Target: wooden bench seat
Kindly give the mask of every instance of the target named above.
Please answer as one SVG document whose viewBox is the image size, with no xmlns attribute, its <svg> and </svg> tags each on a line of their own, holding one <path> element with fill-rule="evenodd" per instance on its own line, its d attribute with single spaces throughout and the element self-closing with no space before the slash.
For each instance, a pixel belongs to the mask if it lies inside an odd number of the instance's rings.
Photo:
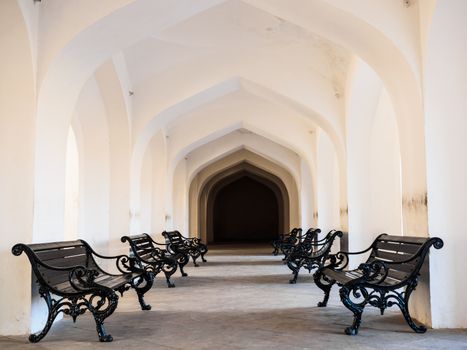
<svg viewBox="0 0 467 350">
<path fill-rule="evenodd" d="M 422 266 L 431 246 L 441 250 L 444 242 L 439 238 L 414 237 L 406 236 L 394 236 L 382 234 L 377 237 L 369 248 L 359 252 L 339 252 L 334 255 L 329 255 L 325 264 L 315 272 L 314 277 L 315 284 L 325 292 L 324 300 L 317 305 L 321 307 L 326 306 L 332 286 L 336 283 L 340 286 L 339 294 L 342 302 L 355 316 L 352 325 L 344 330 L 347 335 L 357 335 L 360 326 L 362 313 L 366 305 L 370 305 L 379 308 L 382 315 L 386 308 L 397 305 L 400 309 L 408 325 L 417 333 L 426 333 L 426 327 L 416 324 L 410 315 L 408 305 L 410 297 L 417 285 Z M 347 270 L 350 255 L 370 254 L 365 263 L 359 265 L 357 269 Z"/>
<path fill-rule="evenodd" d="M 35 244 L 16 244 L 12 249 L 12 253 L 17 256 L 25 252 L 28 257 L 39 286 L 39 294 L 46 302 L 48 309 L 48 316 L 44 328 L 39 332 L 29 336 L 29 342 L 38 342 L 48 333 L 56 317 L 61 313 L 71 316 L 75 322 L 77 317 L 87 311 L 91 312 L 94 318 L 99 339 L 103 342 L 109 342 L 113 340 L 112 336 L 106 332 L 103 324 L 105 319 L 111 315 L 117 307 L 119 297 L 116 292 L 122 294 L 130 288 L 135 289 L 142 309 L 147 311 L 152 307 L 144 302 L 144 295 L 152 286 L 154 277 L 152 273 L 136 266 L 135 260 L 125 255 L 113 256 L 104 256 L 97 253 L 83 240 Z M 116 271 L 112 273 L 105 271 L 103 267 L 96 262 L 96 258 L 99 260 L 108 261 Z"/>
</svg>

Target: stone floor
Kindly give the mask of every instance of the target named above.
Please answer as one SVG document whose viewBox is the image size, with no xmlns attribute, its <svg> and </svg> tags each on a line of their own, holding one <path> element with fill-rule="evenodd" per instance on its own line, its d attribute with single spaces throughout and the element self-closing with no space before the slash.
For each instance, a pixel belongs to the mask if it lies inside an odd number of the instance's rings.
<svg viewBox="0 0 467 350">
<path fill-rule="evenodd" d="M 281 258 L 270 256 L 270 248 L 257 246 L 251 247 L 216 246 L 207 254 L 208 262 L 196 268 L 190 264 L 187 270 L 189 277 L 174 277 L 177 287 L 169 290 L 159 277 L 153 290 L 147 294 L 146 301 L 152 305 L 152 311 L 141 311 L 135 295 L 130 290 L 120 301 L 118 309 L 106 322 L 106 327 L 115 339 L 112 343 L 98 343 L 93 320 L 87 315 L 80 317 L 74 325 L 69 318 L 56 322 L 49 334 L 38 344 L 28 344 L 27 336 L 11 337 L 0 337 L 0 349 L 130 349 L 350 349 L 467 349 L 467 331 L 453 330 L 429 330 L 423 335 L 413 333 L 396 310 L 390 310 L 383 316 L 371 309 L 365 311 L 359 335 L 352 337 L 343 334 L 343 330 L 352 320 L 351 313 L 340 304 L 336 290 L 334 290 L 327 308 L 317 308 L 316 304 L 322 297 L 322 292 L 313 284 L 311 276 L 304 272 L 296 285 L 288 285 L 289 271 L 281 262 Z"/>
</svg>

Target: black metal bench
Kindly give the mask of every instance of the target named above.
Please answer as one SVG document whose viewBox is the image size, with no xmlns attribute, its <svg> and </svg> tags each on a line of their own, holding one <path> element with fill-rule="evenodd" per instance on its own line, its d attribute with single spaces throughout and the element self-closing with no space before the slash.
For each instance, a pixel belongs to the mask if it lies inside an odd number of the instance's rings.
<svg viewBox="0 0 467 350">
<path fill-rule="evenodd" d="M 284 256 L 283 260 L 285 263 L 287 259 L 294 250 L 302 248 L 305 249 L 311 242 L 316 241 L 319 233 L 321 233 L 320 229 L 313 228 L 309 228 L 304 234 L 300 228 L 300 230 L 295 238 L 291 239 L 287 242 L 283 243 L 281 247 L 281 251 Z"/>
<path fill-rule="evenodd" d="M 340 231 L 331 230 L 325 237 L 320 240 L 316 239 L 320 231 L 319 229 L 315 229 L 308 234 L 303 241 L 299 242 L 289 253 L 286 258 L 285 262 L 292 271 L 293 277 L 288 283 L 295 284 L 297 280 L 299 272 L 302 267 L 306 268 L 309 273 L 313 269 L 322 267 L 331 250 L 333 244 L 336 237 L 342 237 L 342 232 Z"/>
<path fill-rule="evenodd" d="M 72 241 L 37 244 L 16 244 L 12 249 L 12 253 L 17 256 L 25 252 L 28 257 L 39 286 L 39 294 L 46 302 L 48 309 L 48 316 L 45 326 L 42 331 L 29 336 L 29 342 L 38 342 L 48 333 L 56 317 L 61 313 L 71 316 L 75 322 L 77 317 L 89 310 L 95 319 L 99 340 L 103 342 L 109 342 L 113 340 L 112 336 L 106 332 L 103 321 L 114 312 L 117 306 L 119 297 L 116 292 L 122 294 L 131 287 L 136 291 L 142 310 L 150 310 L 151 306 L 145 303 L 143 296 L 153 285 L 153 274 L 135 266 L 135 260 L 125 255 L 113 256 L 103 256 L 97 253 L 83 240 Z M 110 273 L 96 262 L 96 258 L 111 263 L 116 272 Z"/>
<path fill-rule="evenodd" d="M 283 253 L 283 247 L 288 246 L 295 245 L 298 239 L 302 232 L 302 228 L 294 228 L 288 233 L 284 234 L 280 234 L 278 239 L 273 241 L 272 244 L 274 250 L 273 250 L 272 254 L 276 257 L 279 253 L 280 250 Z"/>
<path fill-rule="evenodd" d="M 134 257 L 136 258 L 138 262 L 143 268 L 152 272 L 155 276 L 162 271 L 165 275 L 168 287 L 171 288 L 176 286 L 170 280 L 171 277 L 176 271 L 179 265 L 182 276 L 187 276 L 183 269 L 183 268 L 188 262 L 188 257 L 182 254 L 174 255 L 170 254 L 166 249 L 159 248 L 159 246 L 167 247 L 153 240 L 150 235 L 144 233 L 139 235 L 125 236 L 121 237 L 121 242 L 128 242 Z"/>
<path fill-rule="evenodd" d="M 208 252 L 208 248 L 206 244 L 202 243 L 201 239 L 197 238 L 188 238 L 183 236 L 179 231 L 175 230 L 176 231 L 165 231 L 161 234 L 165 237 L 168 251 L 173 254 L 180 254 L 187 255 L 191 257 L 194 264 L 196 267 L 200 266 L 196 263 L 197 258 L 201 257 L 202 261 L 206 262 L 204 255 Z"/>
<path fill-rule="evenodd" d="M 314 276 L 315 284 L 325 292 L 324 300 L 317 305 L 323 307 L 327 305 L 331 288 L 336 283 L 341 287 L 339 292 L 342 303 L 354 314 L 353 324 L 345 329 L 345 333 L 349 335 L 356 335 L 358 332 L 364 307 L 369 304 L 380 309 L 382 315 L 386 308 L 397 305 L 400 309 L 408 325 L 417 333 L 426 333 L 426 327 L 416 324 L 410 316 L 408 305 L 410 296 L 417 286 L 421 268 L 431 245 L 440 250 L 444 242 L 439 238 L 429 238 L 402 236 L 393 236 L 385 234 L 380 234 L 368 249 L 358 252 L 338 252 L 337 254 L 328 256 L 328 265 L 318 269 Z M 349 255 L 363 254 L 370 252 L 367 261 L 354 270 L 344 270 L 349 262 Z"/>
</svg>

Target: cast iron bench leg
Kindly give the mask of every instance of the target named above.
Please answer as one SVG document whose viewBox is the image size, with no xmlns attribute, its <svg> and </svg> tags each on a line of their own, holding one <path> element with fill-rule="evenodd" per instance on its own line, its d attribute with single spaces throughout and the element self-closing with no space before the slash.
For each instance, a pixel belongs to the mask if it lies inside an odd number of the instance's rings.
<svg viewBox="0 0 467 350">
<path fill-rule="evenodd" d="M 289 281 L 290 284 L 295 284 L 297 280 L 298 276 L 301 266 L 302 261 L 301 260 L 297 262 L 293 261 L 289 261 L 287 262 L 287 266 L 292 270 L 293 278 L 290 280 Z"/>
<path fill-rule="evenodd" d="M 204 249 L 201 254 L 201 258 L 203 262 L 207 262 L 207 261 L 204 256 L 205 256 L 206 252 L 207 254 L 207 249 Z"/>
<path fill-rule="evenodd" d="M 408 307 L 408 301 L 413 290 L 415 290 L 416 285 L 412 286 L 408 286 L 405 292 L 405 298 L 400 300 L 396 303 L 399 307 L 408 325 L 417 333 L 424 333 L 428 330 L 425 326 L 416 324 L 410 315 Z"/>
<path fill-rule="evenodd" d="M 182 277 L 185 277 L 189 275 L 184 271 L 185 264 L 186 265 L 189 261 L 189 257 L 185 255 L 183 255 L 178 258 L 178 262 L 180 269 L 180 270 Z"/>
<path fill-rule="evenodd" d="M 44 290 L 40 288 L 39 292 L 42 298 L 43 297 L 47 304 L 48 310 L 48 315 L 46 323 L 43 329 L 39 332 L 30 335 L 29 337 L 29 341 L 33 343 L 37 343 L 38 342 L 43 338 L 44 338 L 50 329 L 54 321 L 58 314 L 58 310 L 56 307 L 52 306 L 52 300 L 49 292 Z"/>
<path fill-rule="evenodd" d="M 327 277 L 318 271 L 314 275 L 314 281 L 317 286 L 323 291 L 325 295 L 323 301 L 322 301 L 318 303 L 318 307 L 326 307 L 329 299 L 330 292 L 332 288 L 336 281 L 328 279 Z"/>
<path fill-rule="evenodd" d="M 174 269 L 166 270 L 168 269 L 164 269 L 163 271 L 164 273 L 166 278 L 166 282 L 168 286 L 168 288 L 174 288 L 175 286 L 175 285 L 170 279 L 172 275 L 176 272 L 176 265 Z"/>
<path fill-rule="evenodd" d="M 361 295 L 364 300 L 358 304 L 353 302 L 350 298 L 350 294 L 353 290 L 344 286 L 341 288 L 339 292 L 342 303 L 354 314 L 353 322 L 351 326 L 350 326 L 345 329 L 345 333 L 348 335 L 357 335 L 361 322 L 361 317 L 365 306 L 367 302 L 365 295 Z"/>
<path fill-rule="evenodd" d="M 199 263 L 198 265 L 196 261 L 199 256 L 200 255 L 194 255 L 193 257 L 192 255 L 192 260 L 195 267 L 199 267 Z"/>
<path fill-rule="evenodd" d="M 146 303 L 144 299 L 144 294 L 152 288 L 153 283 L 154 279 L 154 275 L 151 273 L 146 273 L 146 274 L 142 276 L 143 277 L 145 283 L 141 288 L 140 286 L 142 283 L 141 278 L 137 278 L 138 281 L 133 280 L 131 283 L 132 286 L 135 290 L 137 294 L 140 305 L 142 310 L 151 310 L 151 305 L 147 304 Z"/>
</svg>

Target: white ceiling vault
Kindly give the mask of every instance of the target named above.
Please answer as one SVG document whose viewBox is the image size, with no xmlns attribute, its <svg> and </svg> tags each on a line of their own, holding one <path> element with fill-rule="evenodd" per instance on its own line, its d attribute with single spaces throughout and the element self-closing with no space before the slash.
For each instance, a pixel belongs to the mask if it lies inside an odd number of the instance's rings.
<svg viewBox="0 0 467 350">
<path fill-rule="evenodd" d="M 384 52 L 389 60 L 388 65 L 411 65 L 414 54 L 404 51 L 408 44 L 398 34 L 395 29 L 410 22 L 413 18 L 402 4 L 395 5 L 385 1 L 378 5 L 366 0 L 355 2 L 350 7 L 346 2 L 318 0 L 309 1 L 203 0 L 188 3 L 183 1 L 125 0 L 75 3 L 68 1 L 48 1 L 40 3 L 37 40 L 39 102 L 38 119 L 54 119 L 53 115 L 69 115 L 72 107 L 60 106 L 50 107 L 49 100 L 63 91 L 59 82 L 68 81 L 75 87 L 69 91 L 68 106 L 73 106 L 84 84 L 103 63 L 113 59 L 126 101 L 133 145 L 137 145 L 160 116 L 198 98 L 203 99 L 223 88 L 222 83 L 234 79 L 251 82 L 263 88 L 269 95 L 302 110 L 304 117 L 315 116 L 312 122 L 329 134 L 340 157 L 345 153 L 344 148 L 346 90 L 355 57 L 361 57 L 379 73 L 385 69 L 374 56 Z M 405 14 L 395 22 L 382 21 L 383 29 L 376 19 L 381 16 L 377 9 Z M 351 31 L 345 31 L 346 24 L 355 24 Z M 70 62 L 77 65 L 70 73 Z M 162 130 L 166 124 L 162 121 L 158 121 Z M 411 89 L 411 84 L 404 84 L 404 89 Z M 397 79 L 395 75 L 388 74 L 389 79 Z M 348 11 L 355 7 L 363 11 Z M 374 42 L 361 41 L 368 38 Z M 206 105 L 200 101 L 196 105 Z"/>
<path fill-rule="evenodd" d="M 64 173 L 59 161 L 52 167 L 46 164 L 53 153 L 56 159 L 64 159 L 63 146 L 71 120 L 76 117 L 85 89 L 95 80 L 108 115 L 110 142 L 116 144 L 123 140 L 121 132 L 126 120 L 128 135 L 132 212 L 138 213 L 142 188 L 141 183 L 146 156 L 155 137 L 163 136 L 164 161 L 170 178 L 179 167 L 180 163 L 199 148 L 224 138 L 236 130 L 246 130 L 289 150 L 301 159 L 300 169 L 311 175 L 310 187 L 316 187 L 316 156 L 320 135 L 329 138 L 338 164 L 341 185 L 345 183 L 347 128 L 346 114 L 357 62 L 365 62 L 383 82 L 394 105 L 401 127 L 410 131 L 422 107 L 413 101 L 420 100 L 417 73 L 413 70 L 419 56 L 414 49 L 411 23 L 417 14 L 414 10 L 394 1 L 375 2 L 368 0 L 336 1 L 320 0 L 209 0 L 189 1 L 138 0 L 98 1 L 84 0 L 80 2 L 47 0 L 34 7 L 21 5 L 32 37 L 36 36 L 37 42 L 31 49 L 37 57 L 37 116 L 36 199 L 38 207 L 47 207 L 51 185 L 46 181 L 52 173 Z M 416 152 L 405 152 L 406 164 L 416 164 Z M 119 97 L 114 83 L 119 82 L 121 93 Z M 410 139 L 402 134 L 401 145 Z M 112 135 L 120 135 L 119 141 L 112 141 Z M 343 186 L 341 201 L 345 203 L 345 191 Z M 423 143 L 423 139 L 412 137 L 415 142 Z M 46 192 L 39 183 L 48 183 Z M 404 28 L 403 36 L 398 28 Z"/>
<path fill-rule="evenodd" d="M 398 1 L 342 0 L 212 0 L 184 1 L 144 0 L 62 1 L 48 0 L 32 6 L 20 0 L 31 38 L 35 37 L 31 49 L 37 58 L 37 84 L 36 197 L 37 206 L 47 208 L 50 204 L 48 178 L 54 173 L 59 177 L 63 172 L 63 165 L 57 161 L 51 168 L 49 158 L 63 159 L 68 129 L 85 88 L 96 78 L 110 120 L 119 114 L 119 130 L 109 129 L 110 136 L 122 131 L 121 116 L 126 115 L 129 142 L 132 212 L 138 212 L 144 161 L 153 138 L 161 132 L 164 136 L 163 145 L 169 174 L 173 173 L 185 155 L 238 129 L 245 129 L 289 149 L 300 156 L 312 178 L 310 186 L 315 187 L 317 146 L 320 135 L 330 139 L 338 163 L 341 186 L 345 186 L 347 112 L 349 107 L 350 91 L 358 62 L 365 62 L 385 86 L 393 104 L 401 131 L 401 146 L 415 142 L 414 151 L 403 153 L 403 163 L 415 169 L 422 158 L 417 156 L 423 148 L 423 138 L 413 136 L 410 130 L 418 128 L 422 109 L 416 68 L 420 48 L 412 44 L 419 30 L 411 24 L 419 16 L 414 6 L 408 8 Z M 120 83 L 121 97 L 115 95 L 114 87 L 116 81 Z M 345 187 L 342 187 L 341 206 L 345 206 Z M 118 97 L 122 108 L 115 108 Z M 43 191 L 39 183 L 48 183 Z M 57 185 L 53 193 L 62 193 Z"/>
</svg>

